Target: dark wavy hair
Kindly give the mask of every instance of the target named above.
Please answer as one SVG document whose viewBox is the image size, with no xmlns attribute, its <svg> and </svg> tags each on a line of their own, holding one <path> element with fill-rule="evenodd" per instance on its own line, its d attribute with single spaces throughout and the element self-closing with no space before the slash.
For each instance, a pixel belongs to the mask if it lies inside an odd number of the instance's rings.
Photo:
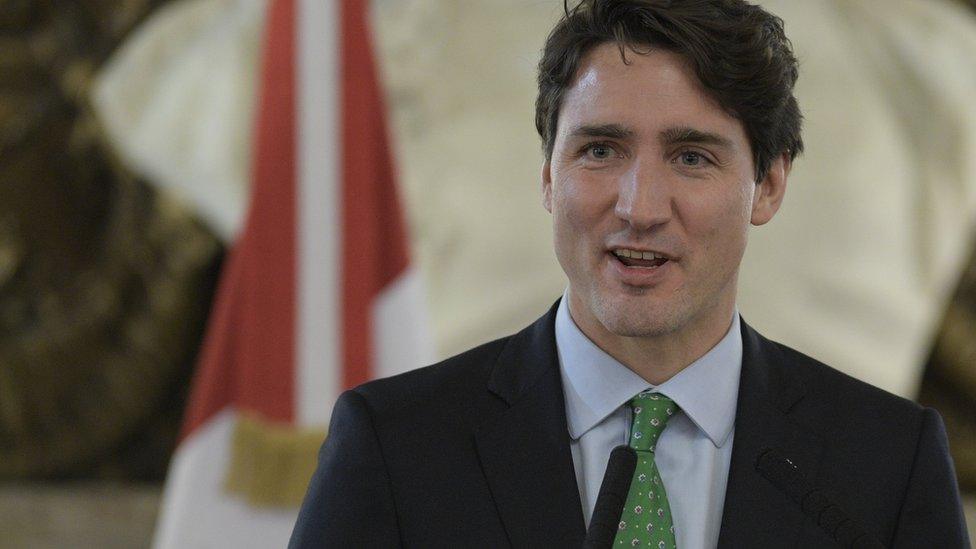
<svg viewBox="0 0 976 549">
<path fill-rule="evenodd" d="M 626 64 L 626 48 L 638 55 L 659 48 L 679 54 L 688 60 L 705 89 L 726 112 L 741 121 L 751 144 L 757 181 L 764 178 L 774 158 L 787 152 L 793 160 L 803 149 L 801 130 L 802 116 L 792 90 L 798 75 L 797 62 L 780 18 L 742 0 L 581 0 L 572 10 L 564 0 L 564 15 L 549 35 L 539 65 L 538 81 L 539 91 L 536 103 L 536 127 L 542 139 L 546 159 L 551 158 L 562 100 L 565 92 L 573 83 L 583 58 L 592 48 L 605 43 L 616 43 Z"/>
</svg>

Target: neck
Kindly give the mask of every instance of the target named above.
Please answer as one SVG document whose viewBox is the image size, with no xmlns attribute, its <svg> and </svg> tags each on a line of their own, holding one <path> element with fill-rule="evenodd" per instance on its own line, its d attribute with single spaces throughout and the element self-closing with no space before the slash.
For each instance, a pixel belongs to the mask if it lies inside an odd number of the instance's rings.
<svg viewBox="0 0 976 549">
<path fill-rule="evenodd" d="M 601 349 L 654 386 L 665 382 L 703 356 L 725 337 L 733 320 L 734 299 L 707 310 L 677 329 L 658 334 L 642 336 L 622 336 L 611 332 L 598 321 L 591 323 L 581 322 L 570 301 L 570 315 L 583 333 Z"/>
</svg>

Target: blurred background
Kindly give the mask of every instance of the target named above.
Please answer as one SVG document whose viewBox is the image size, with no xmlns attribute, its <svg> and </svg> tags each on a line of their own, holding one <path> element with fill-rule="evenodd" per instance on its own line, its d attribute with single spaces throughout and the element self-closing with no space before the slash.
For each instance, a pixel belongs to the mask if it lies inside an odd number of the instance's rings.
<svg viewBox="0 0 976 549">
<path fill-rule="evenodd" d="M 263 0 L 0 0 L 0 533 L 0 547 L 148 547 L 221 266 L 243 222 L 248 200 L 256 90 L 266 8 Z M 756 329 L 866 381 L 939 410 L 945 419 L 961 488 L 967 495 L 971 532 L 976 494 L 976 101 L 976 2 L 961 0 L 771 0 L 761 3 L 784 19 L 802 67 L 797 95 L 806 118 L 807 153 L 796 162 L 784 207 L 771 224 L 753 231 L 741 278 L 740 311 Z M 413 256 L 423 281 L 437 359 L 520 329 L 545 311 L 566 283 L 552 252 L 550 222 L 540 200 L 541 147 L 534 128 L 535 68 L 545 36 L 562 11 L 559 0 L 373 0 L 370 19 Z"/>
</svg>

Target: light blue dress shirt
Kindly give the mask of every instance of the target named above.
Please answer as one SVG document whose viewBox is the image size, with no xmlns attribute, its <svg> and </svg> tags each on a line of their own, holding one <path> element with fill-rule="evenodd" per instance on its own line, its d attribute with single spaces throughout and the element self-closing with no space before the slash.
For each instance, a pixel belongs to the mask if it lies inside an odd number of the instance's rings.
<svg viewBox="0 0 976 549">
<path fill-rule="evenodd" d="M 682 549 L 715 548 L 718 542 L 731 454 L 735 413 L 742 359 L 742 343 L 738 312 L 734 313 L 728 333 L 714 348 L 654 390 L 674 400 L 682 410 L 668 422 L 656 446 L 655 459 L 665 485 L 673 517 L 678 547 Z M 565 400 L 572 455 L 585 519 L 588 526 L 612 449 L 628 441 L 632 418 L 628 401 L 638 393 L 653 386 L 598 347 L 581 332 L 569 314 L 568 297 L 564 295 L 557 311 L 555 333 Z"/>
</svg>

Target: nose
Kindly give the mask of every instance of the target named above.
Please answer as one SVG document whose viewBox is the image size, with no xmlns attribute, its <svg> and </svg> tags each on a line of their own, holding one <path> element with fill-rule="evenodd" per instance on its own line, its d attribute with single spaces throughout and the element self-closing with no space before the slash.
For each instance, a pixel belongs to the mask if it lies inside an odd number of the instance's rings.
<svg viewBox="0 0 976 549">
<path fill-rule="evenodd" d="M 630 171 L 619 180 L 619 186 L 615 214 L 625 221 L 635 229 L 646 230 L 665 223 L 671 219 L 673 207 L 672 192 L 669 184 L 661 170 L 639 163 L 635 163 Z"/>
</svg>

